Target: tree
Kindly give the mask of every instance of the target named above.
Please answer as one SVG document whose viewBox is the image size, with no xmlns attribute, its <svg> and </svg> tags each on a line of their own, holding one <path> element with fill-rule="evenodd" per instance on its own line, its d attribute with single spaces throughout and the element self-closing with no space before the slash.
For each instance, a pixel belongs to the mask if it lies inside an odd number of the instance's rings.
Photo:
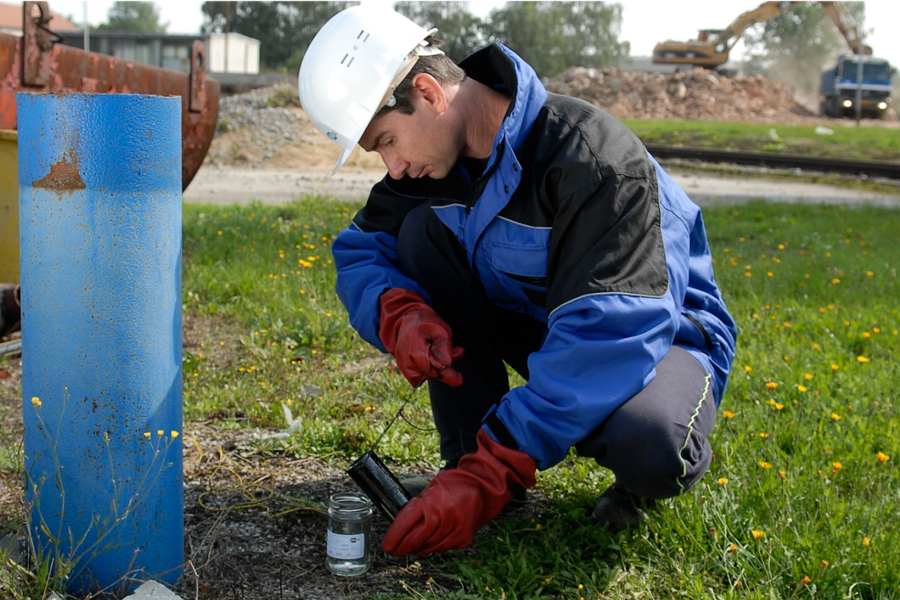
<svg viewBox="0 0 900 600">
<path fill-rule="evenodd" d="M 243 1 L 237 2 L 209 1 L 203 3 L 204 22 L 202 28 L 204 33 L 224 32 L 227 25 L 229 32 L 242 34 L 260 41 L 260 61 L 266 67 L 272 69 L 286 68 L 292 71 L 298 70 L 304 54 L 316 33 L 332 16 L 348 6 L 350 2 L 288 2 L 284 1 L 266 2 Z"/>
<path fill-rule="evenodd" d="M 125 31 L 147 33 L 166 33 L 169 23 L 160 23 L 160 10 L 153 2 L 135 1 L 115 1 L 108 12 L 107 22 L 98 26 L 97 30 Z"/>
<path fill-rule="evenodd" d="M 458 62 L 484 45 L 484 23 L 476 16 L 469 12 L 469 2 L 397 2 L 394 9 L 426 28 L 438 28 L 435 37 L 443 41 L 441 48 L 451 59 Z"/>
<path fill-rule="evenodd" d="M 622 7 L 618 3 L 588 2 L 508 2 L 505 7 L 492 11 L 486 27 L 487 40 L 504 43 L 535 68 L 541 77 L 551 77 L 572 66 L 601 67 L 616 64 L 630 53 L 629 42 L 619 42 L 622 19 Z"/>
<path fill-rule="evenodd" d="M 772 79 L 788 85 L 800 100 L 807 99 L 810 106 L 818 104 L 812 101 L 812 95 L 817 96 L 821 71 L 836 59 L 837 55 L 850 52 L 847 43 L 819 3 L 808 2 L 789 9 L 748 31 L 744 37 L 749 58 L 747 70 L 751 73 L 762 73 Z M 860 31 L 865 17 L 864 2 L 846 3 Z"/>
</svg>

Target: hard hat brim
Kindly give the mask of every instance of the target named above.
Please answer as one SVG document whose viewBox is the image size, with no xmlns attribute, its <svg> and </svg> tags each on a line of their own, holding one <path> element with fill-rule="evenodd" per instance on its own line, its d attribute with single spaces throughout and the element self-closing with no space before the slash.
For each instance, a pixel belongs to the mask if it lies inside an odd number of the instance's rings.
<svg viewBox="0 0 900 600">
<path fill-rule="evenodd" d="M 355 148 L 355 146 L 348 149 L 344 149 L 338 159 L 335 165 L 333 170 L 332 175 L 336 174 L 338 170 L 342 167 L 349 157 Z"/>
</svg>

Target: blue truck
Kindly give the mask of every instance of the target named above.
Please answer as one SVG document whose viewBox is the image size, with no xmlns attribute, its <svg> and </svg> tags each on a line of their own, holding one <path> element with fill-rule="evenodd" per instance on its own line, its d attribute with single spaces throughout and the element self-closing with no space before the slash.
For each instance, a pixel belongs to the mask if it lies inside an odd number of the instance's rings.
<svg viewBox="0 0 900 600">
<path fill-rule="evenodd" d="M 881 118 L 891 106 L 892 78 L 896 71 L 887 60 L 869 55 L 848 55 L 839 56 L 835 66 L 823 72 L 821 76 L 820 99 L 820 112 L 823 117 L 837 118 L 856 115 L 857 89 L 861 87 L 861 113 L 864 117 Z M 858 86 L 859 63 L 862 62 L 862 83 Z"/>
</svg>

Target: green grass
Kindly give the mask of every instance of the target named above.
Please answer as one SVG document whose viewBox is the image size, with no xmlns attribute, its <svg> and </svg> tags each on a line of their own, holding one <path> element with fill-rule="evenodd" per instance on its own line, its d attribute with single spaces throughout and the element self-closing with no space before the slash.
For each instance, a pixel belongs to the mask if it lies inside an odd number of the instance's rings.
<svg viewBox="0 0 900 600">
<path fill-rule="evenodd" d="M 836 120 L 827 127 L 834 132 L 830 135 L 815 134 L 816 125 L 798 125 L 700 121 L 674 121 L 626 120 L 625 122 L 645 143 L 649 143 L 739 151 L 774 152 L 789 154 L 873 160 L 900 161 L 900 130 L 880 127 L 860 127 L 850 126 L 854 121 Z"/>
<path fill-rule="evenodd" d="M 900 509 L 900 429 L 896 417 L 897 352 L 900 347 L 897 267 L 900 263 L 896 212 L 878 209 L 757 204 L 704 210 L 721 286 L 741 330 L 734 372 L 712 441 L 716 456 L 709 473 L 690 495 L 672 500 L 637 535 L 609 536 L 592 527 L 586 515 L 611 476 L 586 460 L 573 458 L 539 475 L 539 488 L 553 500 L 548 510 L 533 522 L 501 521 L 476 540 L 474 555 L 463 553 L 443 571 L 460 579 L 460 589 L 423 588 L 414 592 L 428 598 L 539 598 L 724 597 L 747 598 L 894 598 L 900 596 Z M 310 200 L 277 208 L 185 208 L 185 297 L 190 311 L 226 315 L 241 325 L 243 361 L 229 372 L 209 372 L 200 358 L 186 379 L 187 418 L 202 418 L 213 410 L 233 411 L 266 425 L 283 427 L 279 402 L 291 400 L 304 423 L 299 455 L 329 455 L 345 465 L 368 447 L 409 390 L 404 380 L 370 358 L 378 355 L 355 336 L 335 295 L 328 243 L 357 207 Z M 399 470 L 415 462 L 439 463 L 425 393 L 416 396 L 407 414 L 425 432 L 400 423 L 382 441 L 379 452 Z M 315 384 L 319 394 L 314 401 L 296 402 L 301 385 Z"/>
<path fill-rule="evenodd" d="M 469 551 L 450 553 L 435 563 L 423 558 L 419 567 L 455 584 L 409 583 L 407 598 L 483 599 L 768 598 L 883 599 L 900 598 L 900 429 L 896 396 L 900 331 L 898 213 L 885 209 L 765 204 L 704 209 L 718 280 L 740 330 L 735 368 L 711 441 L 716 455 L 708 474 L 687 496 L 668 500 L 637 533 L 611 536 L 592 526 L 588 517 L 597 496 L 612 478 L 589 460 L 572 458 L 538 476 L 539 490 L 551 500 L 531 519 L 502 518 L 486 527 Z M 410 391 L 409 384 L 354 333 L 335 294 L 330 244 L 359 206 L 312 198 L 278 207 L 255 205 L 243 207 L 184 206 L 184 305 L 187 314 L 226 324 L 185 353 L 185 421 L 215 417 L 222 427 L 284 427 L 283 402 L 302 420 L 301 430 L 289 440 L 265 447 L 274 458 L 323 457 L 342 469 L 369 447 Z M 379 446 L 379 453 L 398 474 L 423 463 L 440 464 L 426 393 L 419 392 L 405 412 L 412 425 L 398 421 Z M 227 352 L 228 360 L 211 360 L 216 352 Z"/>
</svg>

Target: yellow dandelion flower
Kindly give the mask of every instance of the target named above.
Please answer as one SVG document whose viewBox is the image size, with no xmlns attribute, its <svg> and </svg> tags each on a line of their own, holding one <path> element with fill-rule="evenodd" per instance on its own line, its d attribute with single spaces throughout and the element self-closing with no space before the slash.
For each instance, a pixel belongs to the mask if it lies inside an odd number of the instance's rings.
<svg viewBox="0 0 900 600">
<path fill-rule="evenodd" d="M 718 479 L 717 482 L 719 485 L 724 486 L 728 483 L 729 480 L 726 478 L 722 477 Z"/>
<path fill-rule="evenodd" d="M 37 397 L 32 397 L 31 401 L 34 407 L 40 407 L 43 405 L 42 404 L 41 400 Z"/>
<path fill-rule="evenodd" d="M 736 544 L 732 543 L 731 545 L 730 543 L 729 549 L 730 551 L 735 552 L 739 549 L 738 548 Z"/>
<path fill-rule="evenodd" d="M 840 366 L 838 364 L 834 363 L 833 362 L 830 366 L 831 370 L 834 371 L 835 371 L 839 370 Z"/>
<path fill-rule="evenodd" d="M 804 393 L 808 391 L 808 389 L 807 387 L 802 385 L 798 385 L 798 391 L 802 393 Z"/>
<path fill-rule="evenodd" d="M 751 530 L 751 533 L 754 538 L 754 539 L 758 540 L 763 538 L 765 534 L 763 531 L 753 530 Z"/>
<path fill-rule="evenodd" d="M 148 431 L 143 434 L 144 437 L 149 440 L 151 436 L 151 433 Z"/>
<path fill-rule="evenodd" d="M 170 436 L 171 434 L 171 438 L 174 439 L 178 437 L 179 436 L 179 432 L 175 430 L 172 430 Z"/>
<path fill-rule="evenodd" d="M 162 430 L 157 430 L 157 435 L 161 437 L 162 436 L 164 435 L 164 431 Z"/>
<path fill-rule="evenodd" d="M 836 461 L 832 463 L 832 464 L 834 471 L 839 471 L 841 468 L 842 470 L 842 463 Z"/>
<path fill-rule="evenodd" d="M 870 359 L 868 357 L 861 355 L 859 356 L 857 356 L 857 361 L 860 363 L 866 363 L 870 362 Z"/>
<path fill-rule="evenodd" d="M 883 452 L 879 451 L 876 456 L 877 456 L 877 460 L 880 462 L 887 462 L 890 458 L 891 457 Z"/>
<path fill-rule="evenodd" d="M 841 419 L 841 416 L 838 414 L 834 412 L 832 412 L 830 417 L 833 421 L 837 421 Z"/>
<path fill-rule="evenodd" d="M 765 432 L 761 432 L 760 431 L 759 436 L 762 439 L 766 439 L 769 437 L 769 433 Z"/>
<path fill-rule="evenodd" d="M 808 576 L 804 576 L 802 580 L 801 579 L 801 584 L 805 585 L 811 582 L 811 578 Z"/>
<path fill-rule="evenodd" d="M 867 331 L 868 332 L 863 332 L 862 336 L 865 338 L 871 338 L 871 333 Z"/>
<path fill-rule="evenodd" d="M 834 285 L 840 284 L 840 280 L 839 278 L 835 278 L 830 282 Z"/>
<path fill-rule="evenodd" d="M 781 411 L 784 407 L 784 405 L 780 403 L 777 403 L 774 405 L 776 410 Z"/>
<path fill-rule="evenodd" d="M 766 384 L 766 388 L 770 390 L 776 389 L 778 387 L 778 383 L 774 382 L 767 382 Z"/>
<path fill-rule="evenodd" d="M 580 590 L 584 589 L 584 586 L 581 584 L 578 585 L 578 590 Z"/>
<path fill-rule="evenodd" d="M 873 333 L 877 334 L 881 332 L 880 328 L 876 327 L 873 328 Z"/>
<path fill-rule="evenodd" d="M 746 373 L 751 373 L 753 369 L 751 366 L 747 365 L 743 367 Z"/>
<path fill-rule="evenodd" d="M 866 547 L 870 547 L 871 541 L 871 539 L 867 536 L 866 535 L 863 539 L 863 545 Z"/>
<path fill-rule="evenodd" d="M 786 477 L 786 471 L 782 470 L 778 472 L 778 473 L 781 479 L 785 479 Z"/>
<path fill-rule="evenodd" d="M 812 347 L 813 347 L 814 350 L 818 350 L 822 347 L 817 343 L 813 343 Z"/>
<path fill-rule="evenodd" d="M 723 414 L 723 416 L 724 416 L 729 419 L 733 418 L 735 415 L 736 414 L 729 410 L 725 410 Z"/>
<path fill-rule="evenodd" d="M 767 470 L 772 468 L 772 464 L 768 462 L 764 461 L 758 461 L 759 466 L 764 469 Z"/>
<path fill-rule="evenodd" d="M 872 271 L 866 271 L 866 275 L 867 277 L 871 277 L 874 276 L 874 272 Z"/>
<path fill-rule="evenodd" d="M 812 380 L 815 377 L 811 374 L 809 373 L 805 373 L 807 374 L 804 374 L 804 379 L 808 381 Z"/>
</svg>

